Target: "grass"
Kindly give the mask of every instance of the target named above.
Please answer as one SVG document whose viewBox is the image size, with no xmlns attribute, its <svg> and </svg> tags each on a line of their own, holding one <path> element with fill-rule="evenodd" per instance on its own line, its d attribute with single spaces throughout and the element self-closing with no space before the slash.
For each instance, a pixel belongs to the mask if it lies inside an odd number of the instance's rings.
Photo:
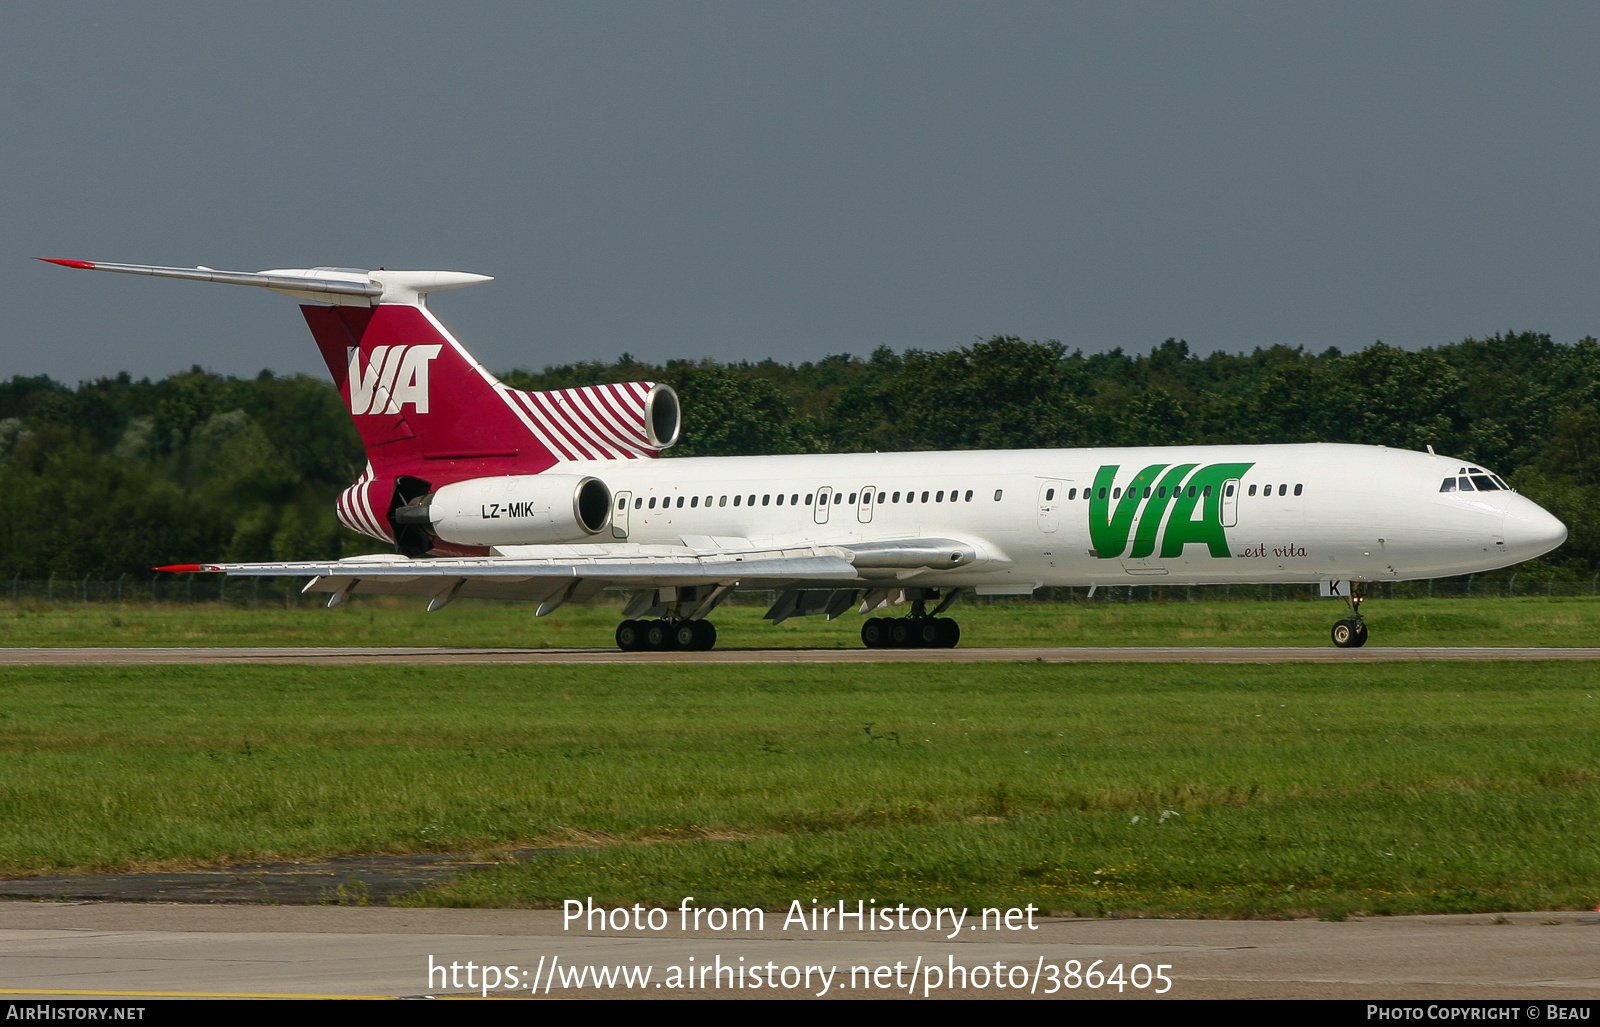
<svg viewBox="0 0 1600 1027">
<path fill-rule="evenodd" d="M 423 611 L 421 602 L 361 597 L 341 608 L 263 606 L 256 609 L 210 605 L 29 603 L 0 604 L 0 646 L 301 646 L 388 645 L 611 648 L 620 614 L 616 603 L 563 607 L 547 618 L 535 618 L 531 605 L 461 600 L 432 615 Z M 1346 610 L 1339 601 L 1127 602 L 1099 600 L 1074 603 L 1015 601 L 959 603 L 949 612 L 962 623 L 964 646 L 1153 645 L 1329 645 L 1329 629 Z M 1374 647 L 1431 645 L 1588 646 L 1600 644 L 1600 598 L 1372 599 L 1365 607 Z M 832 623 L 820 617 L 795 618 L 775 627 L 762 620 L 762 606 L 724 605 L 715 612 L 720 648 L 860 648 L 860 617 L 852 613 Z"/>
<path fill-rule="evenodd" d="M 0 871 L 10 876 L 389 851 L 497 851 L 551 845 L 572 847 L 567 855 L 501 867 L 410 899 L 432 905 L 555 905 L 575 895 L 610 903 L 786 905 L 791 898 L 863 898 L 923 905 L 1023 905 L 1087 914 L 1295 915 L 1593 907 L 1600 898 L 1600 853 L 1587 838 L 1600 795 L 1600 668 L 1585 663 L 1206 666 L 1021 664 L 756 667 L 180 667 L 0 668 Z"/>
</svg>

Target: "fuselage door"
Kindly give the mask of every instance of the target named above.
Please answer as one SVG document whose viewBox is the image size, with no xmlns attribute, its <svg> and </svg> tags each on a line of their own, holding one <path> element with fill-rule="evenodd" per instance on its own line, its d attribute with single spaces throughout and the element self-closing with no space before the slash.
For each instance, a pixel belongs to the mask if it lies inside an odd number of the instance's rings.
<svg viewBox="0 0 1600 1027">
<path fill-rule="evenodd" d="M 1038 506 L 1038 522 L 1041 533 L 1050 534 L 1058 531 L 1062 506 L 1064 499 L 1064 490 L 1060 481 L 1050 480 L 1042 483 L 1040 487 Z"/>
<path fill-rule="evenodd" d="M 1221 523 L 1223 527 L 1235 527 L 1237 523 L 1240 483 L 1240 479 L 1229 479 L 1223 483 L 1221 502 Z"/>
<path fill-rule="evenodd" d="M 874 485 L 863 486 L 857 506 L 857 513 L 858 521 L 862 523 L 871 523 L 873 516 L 873 508 L 876 495 Z"/>
<path fill-rule="evenodd" d="M 615 495 L 615 504 L 612 512 L 611 527 L 613 537 L 620 539 L 628 538 L 629 531 L 629 513 L 631 505 L 631 492 L 620 492 Z"/>
<path fill-rule="evenodd" d="M 814 511 L 814 522 L 820 524 L 824 524 L 828 522 L 833 489 L 829 487 L 822 487 L 816 492 Z"/>
</svg>

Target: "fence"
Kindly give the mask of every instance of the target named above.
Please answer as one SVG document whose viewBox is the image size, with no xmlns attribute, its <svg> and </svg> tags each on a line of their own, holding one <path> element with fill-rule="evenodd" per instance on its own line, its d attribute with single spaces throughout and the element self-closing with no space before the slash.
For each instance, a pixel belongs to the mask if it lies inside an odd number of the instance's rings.
<svg viewBox="0 0 1600 1027">
<path fill-rule="evenodd" d="M 221 574 L 157 574 L 108 577 L 52 575 L 40 580 L 13 575 L 8 590 L 0 583 L 0 601 L 9 598 L 14 605 L 124 604 L 159 605 L 219 605 L 243 608 L 270 606 L 281 608 L 324 606 L 326 594 L 301 594 L 305 578 L 229 578 Z M 1535 597 L 1570 598 L 1600 596 L 1600 574 L 1581 576 L 1523 570 L 1404 582 L 1382 582 L 1369 585 L 1368 595 L 1375 599 Z M 1079 602 L 1156 602 L 1285 601 L 1319 599 L 1315 585 L 1182 585 L 1136 583 L 1097 587 L 1092 597 L 1086 587 L 1039 589 L 1032 601 Z M 755 593 L 739 596 L 740 605 L 771 601 Z M 1003 598 L 979 601 L 1030 601 Z"/>
</svg>

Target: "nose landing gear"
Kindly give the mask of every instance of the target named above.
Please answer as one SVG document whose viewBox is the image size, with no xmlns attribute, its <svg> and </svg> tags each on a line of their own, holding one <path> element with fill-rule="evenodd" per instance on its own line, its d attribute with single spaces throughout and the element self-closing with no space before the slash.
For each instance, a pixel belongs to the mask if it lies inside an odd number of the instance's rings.
<svg viewBox="0 0 1600 1027">
<path fill-rule="evenodd" d="M 1368 642 L 1368 629 L 1361 614 L 1360 609 L 1365 597 L 1365 587 L 1363 583 L 1352 582 L 1348 601 L 1352 614 L 1350 618 L 1337 621 L 1332 629 L 1331 636 L 1335 646 L 1341 648 L 1359 648 Z"/>
</svg>

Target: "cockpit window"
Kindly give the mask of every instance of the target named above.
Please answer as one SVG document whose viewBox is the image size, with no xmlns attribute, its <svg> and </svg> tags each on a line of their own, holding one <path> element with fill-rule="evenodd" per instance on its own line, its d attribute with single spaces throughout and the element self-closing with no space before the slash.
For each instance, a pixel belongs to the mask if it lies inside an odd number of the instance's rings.
<svg viewBox="0 0 1600 1027">
<path fill-rule="evenodd" d="M 1472 475 L 1471 479 L 1478 491 L 1496 491 L 1501 489 L 1488 475 L 1478 474 L 1480 475 Z"/>
<path fill-rule="evenodd" d="M 1457 491 L 1457 479 L 1454 477 L 1449 477 L 1444 479 L 1439 490 L 1442 493 L 1448 493 Z"/>
</svg>

